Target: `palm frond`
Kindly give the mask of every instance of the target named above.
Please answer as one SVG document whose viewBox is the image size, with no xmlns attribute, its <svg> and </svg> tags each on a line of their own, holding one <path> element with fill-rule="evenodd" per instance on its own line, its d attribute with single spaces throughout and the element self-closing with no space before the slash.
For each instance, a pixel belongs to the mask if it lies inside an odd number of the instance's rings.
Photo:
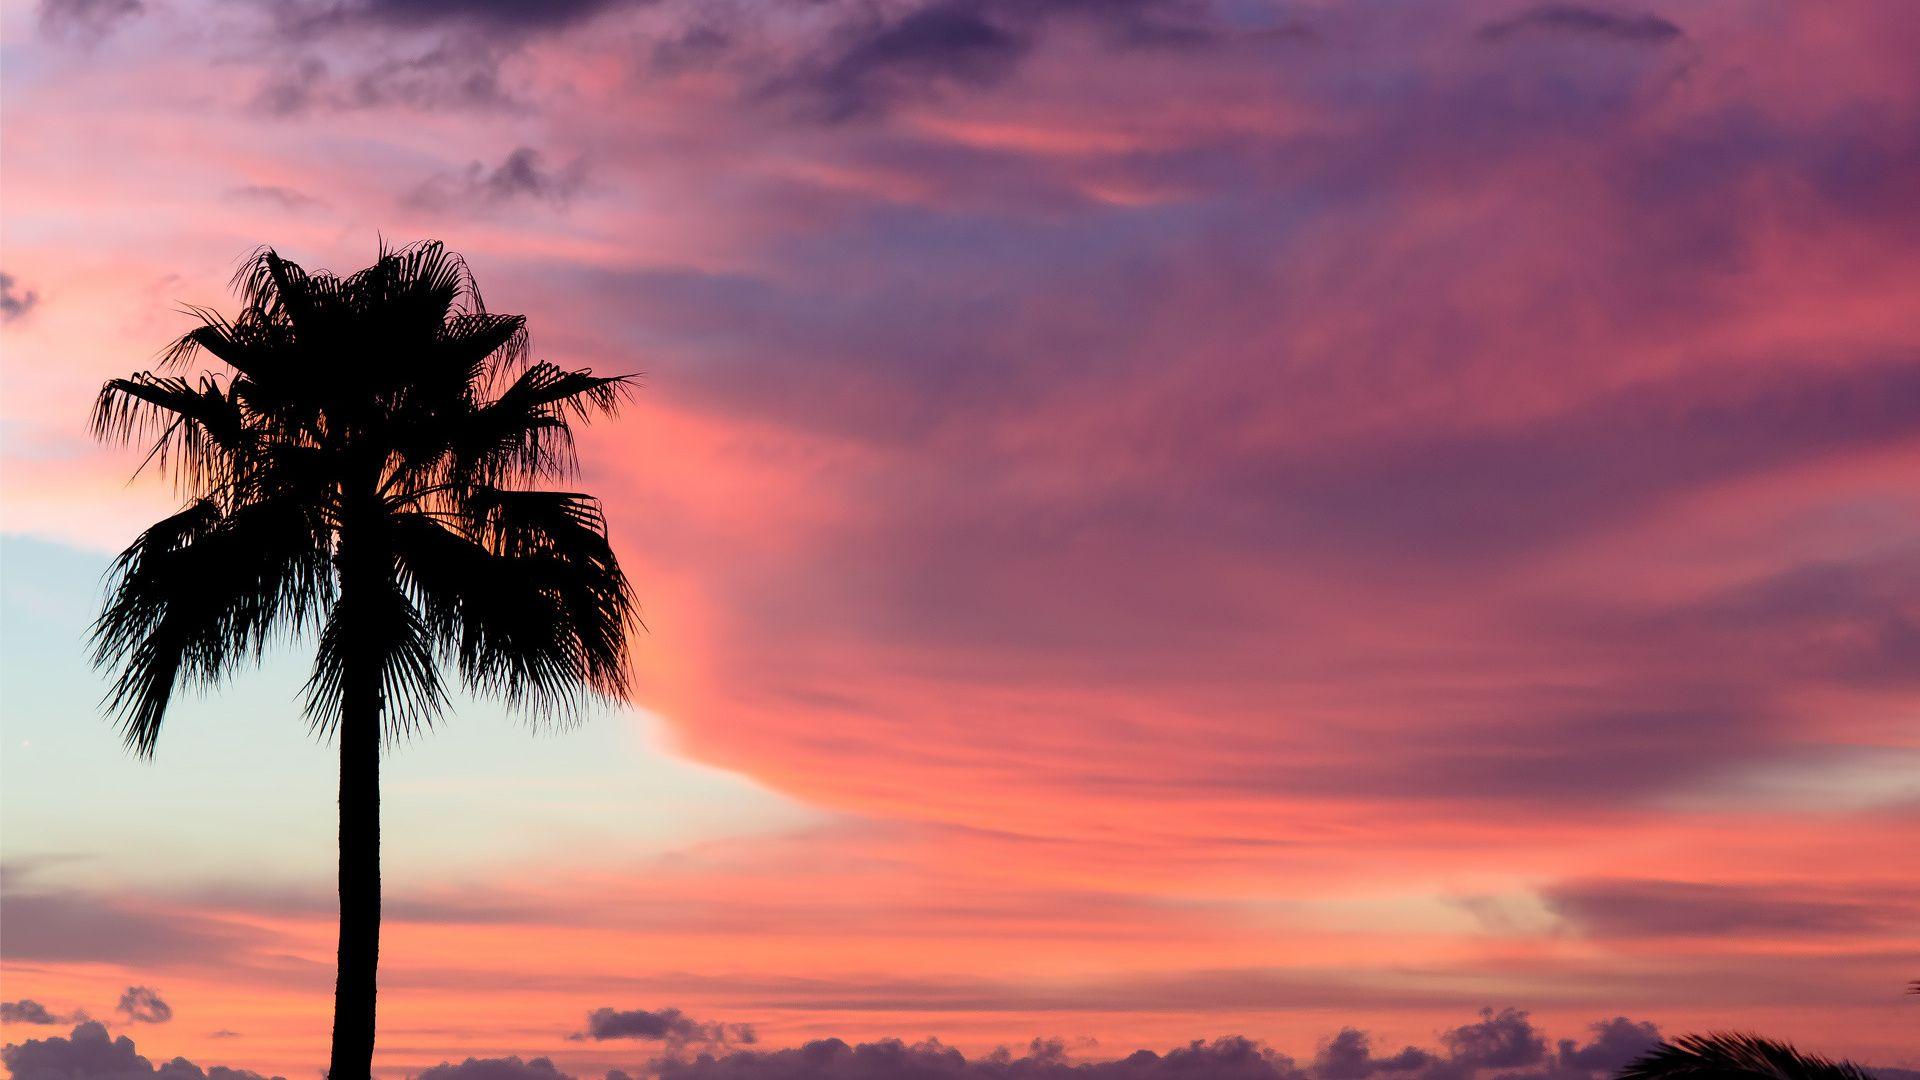
<svg viewBox="0 0 1920 1080">
<path fill-rule="evenodd" d="M 587 370 L 568 371 L 544 362 L 531 366 L 494 400 L 476 408 L 452 429 L 449 448 L 455 481 L 484 484 L 565 480 L 573 476 L 577 468 L 570 422 L 591 420 L 595 415 L 614 413 L 632 391 L 632 376 L 595 376 Z"/>
<path fill-rule="evenodd" d="M 402 318 L 431 317 L 437 324 L 449 315 L 482 313 L 486 310 L 476 283 L 465 260 L 438 241 L 422 241 L 389 250 L 384 244 L 375 264 L 345 279 L 345 289 L 362 297 L 369 309 L 377 308 L 387 317 Z"/>
<path fill-rule="evenodd" d="M 318 734 L 329 737 L 336 731 L 351 697 L 357 690 L 378 694 L 375 704 L 387 743 L 433 724 L 445 707 L 445 693 L 435 661 L 432 636 L 424 619 L 395 582 L 384 582 L 379 589 L 343 595 L 333 608 L 321 633 L 312 672 L 304 690 L 310 726 Z M 352 687 L 355 654 L 373 658 L 374 686 Z"/>
<path fill-rule="evenodd" d="M 1793 1045 L 1745 1033 L 1711 1033 L 1703 1035 L 1683 1035 L 1656 1047 L 1621 1071 L 1617 1080 L 1874 1080 L 1871 1074 L 1857 1065 L 1799 1051 Z"/>
<path fill-rule="evenodd" d="M 256 503 L 226 512 L 212 500 L 202 500 L 149 528 L 117 558 L 110 572 L 109 598 L 91 633 L 94 663 L 119 667 L 106 703 L 130 749 L 150 757 L 171 695 L 181 686 L 215 684 L 246 660 L 258 661 L 270 639 L 311 625 L 333 596 L 330 556 L 322 531 L 307 507 L 289 500 Z"/>
<path fill-rule="evenodd" d="M 597 505 L 582 495 L 548 492 L 496 492 L 488 495 L 470 518 L 449 523 L 421 512 L 399 516 L 394 535 L 406 587 L 425 613 L 441 651 L 471 690 L 496 694 L 531 717 L 573 722 L 591 699 L 620 700 L 628 693 L 627 636 L 638 623 L 631 588 L 612 554 Z"/>
<path fill-rule="evenodd" d="M 490 370 L 505 371 L 518 368 L 526 356 L 529 343 L 524 316 L 480 312 L 456 315 L 445 321 L 434 350 L 437 363 L 450 372 L 458 372 L 471 388 L 490 375 Z"/>
<path fill-rule="evenodd" d="M 152 464 L 175 477 L 186 488 L 200 488 L 246 450 L 249 442 L 246 419 L 237 399 L 212 376 L 202 376 L 196 383 L 181 377 L 142 372 L 131 377 L 109 380 L 104 386 L 93 409 L 92 430 L 97 439 L 122 445 L 144 437 L 153 440 L 140 469 Z"/>
</svg>

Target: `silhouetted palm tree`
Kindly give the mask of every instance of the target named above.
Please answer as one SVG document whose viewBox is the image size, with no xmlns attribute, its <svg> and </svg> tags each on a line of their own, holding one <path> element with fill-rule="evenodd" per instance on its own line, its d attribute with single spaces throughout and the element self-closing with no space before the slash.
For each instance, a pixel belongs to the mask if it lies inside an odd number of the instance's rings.
<svg viewBox="0 0 1920 1080">
<path fill-rule="evenodd" d="M 234 278 L 244 306 L 234 319 L 191 307 L 202 323 L 168 350 L 160 369 L 106 383 L 94 411 L 94 433 L 110 441 L 152 440 L 146 462 L 173 474 L 191 502 L 144 532 L 114 563 L 107 602 L 94 628 L 95 663 L 119 668 L 107 702 L 133 751 L 150 758 L 175 687 L 217 683 L 277 638 L 317 633 L 317 653 L 303 701 L 313 730 L 339 743 L 340 936 L 330 1076 L 335 1080 L 366 1080 L 373 1048 L 380 908 L 378 775 L 383 744 L 434 720 L 444 705 L 443 664 L 470 690 L 500 695 L 538 721 L 571 722 L 585 703 L 625 697 L 627 633 L 635 624 L 631 591 L 610 547 L 597 501 L 580 493 L 532 489 L 569 478 L 575 467 L 569 422 L 616 409 L 629 383 L 529 361 L 523 317 L 486 312 L 466 264 L 437 242 L 381 251 L 375 265 L 345 278 L 306 270 L 262 248 Z M 202 352 L 226 364 L 226 375 L 178 373 Z"/>
<path fill-rule="evenodd" d="M 1664 1042 L 1635 1061 L 1619 1074 L 1618 1080 L 1875 1080 L 1869 1072 L 1857 1065 L 1801 1052 L 1791 1045 L 1749 1034 L 1717 1033 L 1705 1035 L 1686 1035 Z"/>
</svg>

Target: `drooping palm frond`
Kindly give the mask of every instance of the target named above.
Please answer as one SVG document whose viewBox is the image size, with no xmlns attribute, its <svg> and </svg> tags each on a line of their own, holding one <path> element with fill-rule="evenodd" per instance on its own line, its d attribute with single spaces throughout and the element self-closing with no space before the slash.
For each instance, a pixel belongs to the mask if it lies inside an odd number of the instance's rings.
<svg viewBox="0 0 1920 1080">
<path fill-rule="evenodd" d="M 495 398 L 471 400 L 464 408 L 434 410 L 431 422 L 407 425 L 397 446 L 401 463 L 393 478 L 398 483 L 448 490 L 453 498 L 474 487 L 527 484 L 569 480 L 577 471 L 571 425 L 617 411 L 632 387 L 631 376 L 595 376 L 586 370 L 568 371 L 544 362 L 529 366 Z"/>
<path fill-rule="evenodd" d="M 119 662 L 120 670 L 106 702 L 130 748 L 143 757 L 152 755 L 167 705 L 176 686 L 215 685 L 246 659 L 257 660 L 274 636 L 312 626 L 330 601 L 334 590 L 325 532 L 310 508 L 290 500 L 264 500 L 225 513 L 213 500 L 204 499 L 147 529 L 113 564 L 107 603 L 91 634 L 96 664 Z"/>
<path fill-rule="evenodd" d="M 1619 1074 L 1618 1080 L 1874 1080 L 1873 1076 L 1860 1066 L 1799 1051 L 1793 1045 L 1745 1033 L 1711 1033 L 1703 1035 L 1685 1035 L 1663 1043 L 1635 1061 Z"/>
<path fill-rule="evenodd" d="M 92 419 L 93 432 L 101 441 L 123 444 L 150 439 L 148 452 L 136 472 L 151 464 L 174 476 L 179 486 L 190 492 L 201 492 L 238 468 L 237 462 L 254 444 L 239 401 L 210 374 L 196 380 L 145 372 L 107 382 L 96 401 Z"/>
<path fill-rule="evenodd" d="M 393 534 L 405 585 L 425 614 L 443 657 L 457 668 L 468 689 L 498 695 L 533 718 L 565 724 L 577 718 L 588 697 L 619 699 L 627 694 L 627 635 L 637 622 L 632 591 L 606 539 L 604 521 L 595 502 L 576 493 L 484 490 L 470 500 L 463 515 L 411 514 L 396 520 Z"/>
<path fill-rule="evenodd" d="M 188 510 L 155 526 L 124 554 L 95 635 L 95 662 L 120 667 L 110 702 L 135 750 L 149 754 L 174 687 L 216 682 L 281 629 L 319 629 L 318 653 L 306 693 L 308 717 L 319 732 L 332 733 L 353 694 L 373 694 L 390 737 L 431 721 L 444 702 L 438 663 L 454 666 L 469 689 L 498 694 L 536 718 L 571 719 L 589 701 L 626 695 L 626 636 L 637 624 L 631 590 L 611 550 L 598 504 L 581 494 L 527 490 L 575 474 L 571 425 L 618 409 L 631 381 L 531 360 L 524 317 L 487 312 L 468 264 L 436 242 L 381 248 L 374 265 L 346 277 L 305 269 L 265 247 L 249 255 L 233 279 L 243 307 L 231 316 L 189 307 L 200 323 L 168 349 L 161 370 L 109 381 L 94 408 L 94 431 L 104 440 L 145 444 L 148 462 L 173 478 L 190 498 Z M 339 559 L 351 533 L 365 584 L 348 597 Z M 230 369 L 217 375 L 182 370 L 204 356 Z"/>
</svg>

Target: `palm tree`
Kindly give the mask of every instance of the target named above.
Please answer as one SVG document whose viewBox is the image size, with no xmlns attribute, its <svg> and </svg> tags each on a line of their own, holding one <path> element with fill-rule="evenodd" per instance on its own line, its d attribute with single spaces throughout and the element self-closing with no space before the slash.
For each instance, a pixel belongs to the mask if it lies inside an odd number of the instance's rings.
<svg viewBox="0 0 1920 1080">
<path fill-rule="evenodd" d="M 1837 1061 L 1799 1051 L 1789 1044 L 1742 1033 L 1716 1033 L 1705 1035 L 1685 1035 L 1657 1046 L 1624 1069 L 1616 1080 L 1875 1080 L 1870 1073 L 1849 1061 Z"/>
<path fill-rule="evenodd" d="M 171 474 L 189 498 L 184 510 L 149 527 L 113 563 L 105 606 L 93 629 L 94 662 L 119 669 L 105 703 L 132 752 L 150 759 L 175 687 L 217 684 L 276 640 L 314 634 L 318 645 L 303 704 L 313 731 L 339 745 L 339 946 L 330 1078 L 367 1080 L 373 1051 L 379 924 L 379 768 L 383 746 L 434 721 L 445 705 L 444 668 L 472 691 L 499 695 L 537 722 L 572 723 L 588 704 L 627 696 L 627 635 L 637 624 L 631 590 L 614 556 L 596 499 L 538 485 L 563 482 L 576 471 L 569 423 L 616 410 L 630 382 L 530 361 L 524 317 L 486 312 L 466 263 L 434 241 L 380 253 L 375 265 L 346 277 L 305 270 L 264 247 L 246 261 L 233 282 L 244 306 L 235 318 L 189 307 L 201 323 L 167 350 L 159 369 L 106 383 L 92 416 L 97 437 L 149 446 L 145 462 Z M 230 370 L 189 377 L 181 370 L 203 352 Z"/>
</svg>

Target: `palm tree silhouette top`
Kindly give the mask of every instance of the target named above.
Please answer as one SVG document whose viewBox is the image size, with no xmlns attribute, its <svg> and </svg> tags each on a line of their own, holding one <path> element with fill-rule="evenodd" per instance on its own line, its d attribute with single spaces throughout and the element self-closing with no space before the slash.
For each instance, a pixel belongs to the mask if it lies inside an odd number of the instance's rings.
<svg viewBox="0 0 1920 1080">
<path fill-rule="evenodd" d="M 270 641 L 313 633 L 319 642 L 303 705 L 314 732 L 336 741 L 340 754 L 339 827 L 340 934 L 330 1077 L 363 1080 L 371 1075 L 379 930 L 379 768 L 383 745 L 434 720 L 445 707 L 444 669 L 472 691 L 501 696 L 537 722 L 571 723 L 587 704 L 626 698 L 628 634 L 637 626 L 633 596 L 612 550 L 596 499 L 542 485 L 566 483 L 576 471 L 570 423 L 617 410 L 631 386 L 628 376 L 604 377 L 530 360 L 524 317 L 487 312 L 465 262 L 436 241 L 381 251 L 374 265 L 346 277 L 307 271 L 264 247 L 247 259 L 233 281 L 243 307 L 231 320 L 198 306 L 187 310 L 202 322 L 168 349 L 159 370 L 107 382 L 92 415 L 96 437 L 148 445 L 146 461 L 177 479 L 189 505 L 145 530 L 115 561 L 93 637 L 95 664 L 118 668 L 106 703 L 135 754 L 152 756 L 175 687 L 214 684 L 260 656 Z M 188 376 L 182 369 L 204 353 L 228 371 Z"/>
</svg>

